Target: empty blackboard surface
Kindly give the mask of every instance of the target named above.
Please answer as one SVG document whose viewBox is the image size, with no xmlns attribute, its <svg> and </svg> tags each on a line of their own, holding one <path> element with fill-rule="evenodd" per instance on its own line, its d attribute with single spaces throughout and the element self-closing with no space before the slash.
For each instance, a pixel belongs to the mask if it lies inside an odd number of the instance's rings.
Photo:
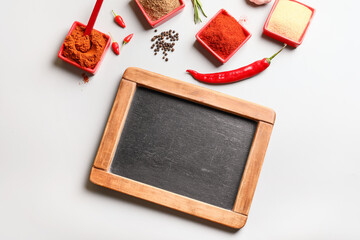
<svg viewBox="0 0 360 240">
<path fill-rule="evenodd" d="M 218 92 L 138 68 L 130 67 L 124 73 L 91 170 L 90 181 L 96 184 L 182 212 L 233 228 L 242 228 L 246 223 L 275 119 L 275 113 L 272 109 Z"/>
<path fill-rule="evenodd" d="M 257 127 L 257 122 L 165 94 L 144 88 L 138 87 L 135 92 L 127 118 L 111 165 L 110 172 L 115 174 L 214 205 L 227 209 L 232 209 L 238 192 L 241 179 Z"/>
</svg>

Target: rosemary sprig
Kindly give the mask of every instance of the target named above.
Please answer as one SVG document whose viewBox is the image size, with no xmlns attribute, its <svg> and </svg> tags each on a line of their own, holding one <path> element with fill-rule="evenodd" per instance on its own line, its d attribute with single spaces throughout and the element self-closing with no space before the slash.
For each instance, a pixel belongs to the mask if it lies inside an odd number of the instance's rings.
<svg viewBox="0 0 360 240">
<path fill-rule="evenodd" d="M 202 7 L 202 5 L 200 1 L 201 0 L 192 0 L 194 8 L 194 20 L 195 24 L 202 22 L 200 17 L 199 14 L 199 8 L 201 12 L 206 18 L 207 16 L 204 11 Z"/>
</svg>

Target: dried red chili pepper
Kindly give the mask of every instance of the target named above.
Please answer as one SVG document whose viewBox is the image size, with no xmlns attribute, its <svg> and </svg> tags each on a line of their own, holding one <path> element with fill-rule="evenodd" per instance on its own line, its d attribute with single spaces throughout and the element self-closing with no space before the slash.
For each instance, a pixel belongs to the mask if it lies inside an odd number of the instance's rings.
<svg viewBox="0 0 360 240">
<path fill-rule="evenodd" d="M 120 15 L 117 15 L 112 9 L 112 11 L 114 15 L 114 19 L 116 22 L 117 23 L 123 28 L 127 27 L 126 26 L 125 23 L 123 19 Z"/>
<path fill-rule="evenodd" d="M 235 70 L 223 72 L 207 74 L 202 74 L 190 69 L 187 70 L 196 80 L 207 83 L 214 84 L 222 84 L 231 83 L 239 81 L 255 76 L 269 67 L 272 59 L 284 49 L 287 45 L 285 44 L 279 51 L 269 58 L 265 58 L 257 61 L 253 63 Z"/>
<path fill-rule="evenodd" d="M 114 41 L 112 36 L 110 32 L 109 33 L 113 42 L 112 44 L 112 48 L 115 54 L 118 55 L 120 54 L 120 50 L 119 45 L 116 41 Z"/>
</svg>

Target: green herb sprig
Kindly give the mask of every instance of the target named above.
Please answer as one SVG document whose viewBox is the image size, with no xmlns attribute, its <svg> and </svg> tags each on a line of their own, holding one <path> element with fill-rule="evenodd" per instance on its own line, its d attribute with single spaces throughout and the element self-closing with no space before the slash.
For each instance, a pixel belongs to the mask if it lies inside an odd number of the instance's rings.
<svg viewBox="0 0 360 240">
<path fill-rule="evenodd" d="M 195 24 L 202 22 L 200 16 L 199 17 L 199 12 L 201 11 L 202 15 L 203 14 L 206 18 L 207 16 L 204 11 L 202 7 L 202 5 L 200 1 L 201 0 L 192 0 L 194 8 L 194 20 Z M 200 9 L 200 11 L 198 10 Z"/>
</svg>

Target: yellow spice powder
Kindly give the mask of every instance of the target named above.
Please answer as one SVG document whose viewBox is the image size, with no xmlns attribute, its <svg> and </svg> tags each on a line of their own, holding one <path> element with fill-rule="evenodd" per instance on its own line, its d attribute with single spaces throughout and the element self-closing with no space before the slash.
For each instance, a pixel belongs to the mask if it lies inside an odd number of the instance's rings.
<svg viewBox="0 0 360 240">
<path fill-rule="evenodd" d="M 295 41 L 299 41 L 310 19 L 312 12 L 310 9 L 303 5 L 289 0 L 280 0 L 277 5 L 272 15 L 268 24 L 268 30 L 272 31 L 290 39 Z"/>
</svg>

